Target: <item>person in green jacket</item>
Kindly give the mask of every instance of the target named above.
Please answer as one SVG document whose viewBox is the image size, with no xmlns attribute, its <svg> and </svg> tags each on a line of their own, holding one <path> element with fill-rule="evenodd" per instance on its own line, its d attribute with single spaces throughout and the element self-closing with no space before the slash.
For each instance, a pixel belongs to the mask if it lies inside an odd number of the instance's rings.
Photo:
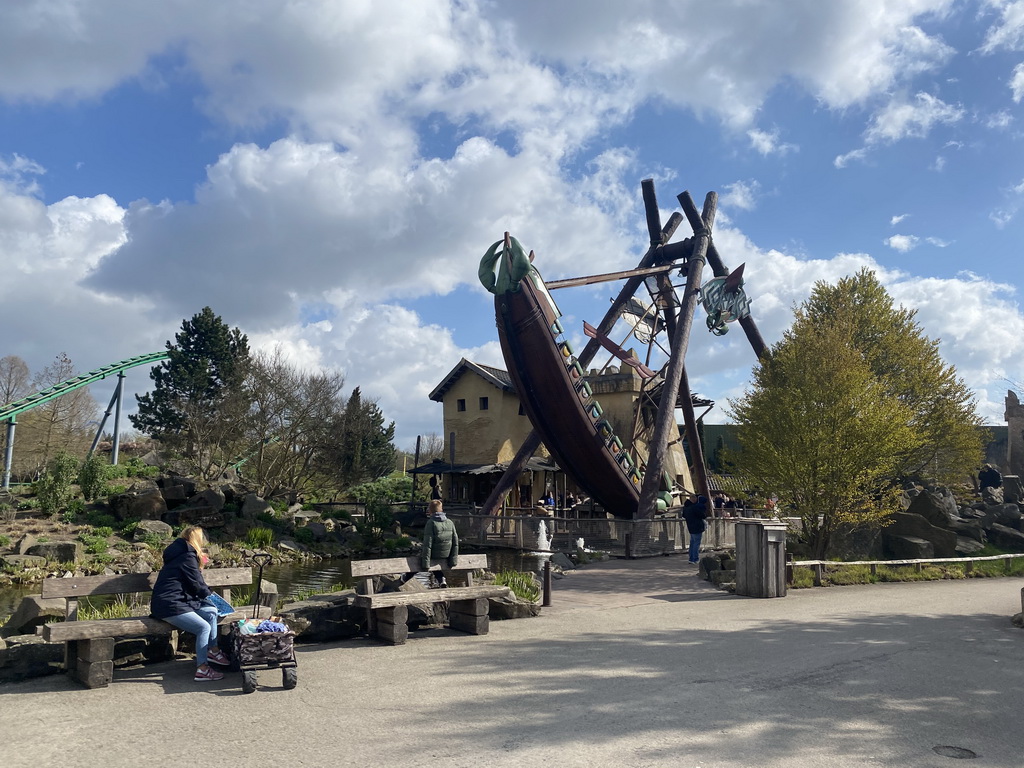
<svg viewBox="0 0 1024 768">
<path fill-rule="evenodd" d="M 454 523 L 445 516 L 441 499 L 430 500 L 427 510 L 427 521 L 424 528 L 421 556 L 421 564 L 424 571 L 428 571 L 432 560 L 445 560 L 448 568 L 455 568 L 458 562 L 459 546 L 458 536 Z M 439 588 L 448 587 L 443 571 L 437 578 Z"/>
</svg>

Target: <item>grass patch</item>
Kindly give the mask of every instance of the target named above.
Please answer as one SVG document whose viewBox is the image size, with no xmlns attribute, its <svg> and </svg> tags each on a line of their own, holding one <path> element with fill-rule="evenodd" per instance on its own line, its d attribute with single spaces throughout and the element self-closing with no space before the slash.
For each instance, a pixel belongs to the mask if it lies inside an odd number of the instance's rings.
<svg viewBox="0 0 1024 768">
<path fill-rule="evenodd" d="M 495 575 L 495 585 L 506 586 L 519 598 L 530 602 L 537 602 L 541 594 L 541 589 L 533 574 L 511 570 L 503 570 Z"/>
<path fill-rule="evenodd" d="M 971 568 L 968 559 L 961 563 L 942 563 L 915 565 L 892 565 L 878 564 L 873 574 L 869 565 L 847 565 L 837 562 L 826 564 L 821 580 L 823 586 L 842 586 L 877 583 L 895 583 L 972 578 L 1005 577 L 1024 577 L 1024 557 L 1003 560 L 974 562 Z M 793 569 L 793 581 L 788 587 L 796 589 L 814 586 L 814 570 L 810 567 L 796 565 Z"/>
</svg>

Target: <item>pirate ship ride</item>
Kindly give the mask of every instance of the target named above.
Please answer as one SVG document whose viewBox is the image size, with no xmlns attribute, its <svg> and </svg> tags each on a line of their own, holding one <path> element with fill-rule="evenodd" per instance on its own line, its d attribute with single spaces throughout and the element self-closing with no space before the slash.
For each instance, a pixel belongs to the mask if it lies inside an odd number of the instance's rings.
<svg viewBox="0 0 1024 768">
<path fill-rule="evenodd" d="M 609 513 L 622 518 L 646 518 L 675 504 L 682 493 L 709 493 L 684 361 L 694 310 L 699 300 L 707 313 L 707 328 L 718 336 L 725 333 L 730 322 L 738 321 L 759 357 L 766 349 L 749 312 L 749 304 L 743 289 L 743 266 L 730 274 L 710 239 L 717 198 L 710 192 L 700 213 L 686 191 L 678 196 L 695 236 L 678 243 L 668 243 L 684 216 L 675 213 L 663 228 L 651 179 L 641 182 L 652 244 L 635 270 L 544 283 L 533 257 L 509 232 L 486 252 L 477 271 L 482 283 L 493 295 L 501 351 L 525 412 L 534 428 L 487 501 L 485 511 L 494 512 L 541 440 L 565 472 Z M 637 371 L 644 383 L 635 405 L 632 433 L 625 439 L 616 433 L 586 379 L 585 370 L 600 347 Z M 625 284 L 599 326 L 583 325 L 590 342 L 577 355 L 567 340 L 551 290 L 610 280 L 625 280 Z M 692 466 L 692 487 L 683 487 L 666 471 L 668 446 L 680 442 L 675 409 L 681 409 Z M 649 345 L 644 363 L 608 337 L 620 316 L 627 320 L 632 335 Z M 667 362 L 656 372 L 648 368 L 654 348 L 660 348 Z M 705 260 L 710 262 L 715 276 L 701 288 L 700 277 Z M 673 273 L 686 279 L 681 298 L 672 281 Z M 650 305 L 634 296 L 642 286 L 650 293 Z"/>
</svg>

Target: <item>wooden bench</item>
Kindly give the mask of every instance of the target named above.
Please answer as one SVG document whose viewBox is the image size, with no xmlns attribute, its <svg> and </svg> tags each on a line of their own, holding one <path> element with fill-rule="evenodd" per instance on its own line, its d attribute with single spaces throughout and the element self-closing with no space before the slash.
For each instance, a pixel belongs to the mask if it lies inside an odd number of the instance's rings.
<svg viewBox="0 0 1024 768">
<path fill-rule="evenodd" d="M 65 642 L 65 671 L 88 688 L 107 687 L 112 680 L 115 638 L 163 635 L 168 636 L 167 656 L 173 655 L 178 630 L 164 621 L 145 616 L 77 621 L 79 597 L 118 595 L 152 592 L 158 572 L 147 574 L 126 574 L 111 576 L 94 576 L 45 579 L 42 584 L 42 598 L 65 598 L 65 621 L 47 624 L 37 629 L 46 642 Z M 209 587 L 230 603 L 232 586 L 251 586 L 253 579 L 252 568 L 205 569 L 204 579 Z M 224 625 L 253 616 L 251 607 L 220 618 L 219 624 Z M 260 606 L 258 615 L 266 619 L 273 612 L 270 607 Z"/>
<path fill-rule="evenodd" d="M 408 637 L 408 605 L 429 605 L 440 602 L 449 602 L 449 628 L 481 636 L 489 631 L 488 598 L 511 596 L 509 587 L 494 585 L 473 586 L 473 571 L 488 568 L 487 556 L 483 554 L 459 555 L 457 568 L 449 569 L 445 561 L 436 561 L 431 564 L 430 571 L 443 571 L 454 580 L 459 579 L 464 585 L 414 592 L 374 592 L 374 577 L 423 571 L 419 557 L 408 557 L 355 561 L 349 563 L 350 575 L 353 581 L 363 581 L 363 594 L 355 596 L 354 605 L 367 609 L 368 627 L 370 635 L 394 645 L 404 644 Z"/>
</svg>

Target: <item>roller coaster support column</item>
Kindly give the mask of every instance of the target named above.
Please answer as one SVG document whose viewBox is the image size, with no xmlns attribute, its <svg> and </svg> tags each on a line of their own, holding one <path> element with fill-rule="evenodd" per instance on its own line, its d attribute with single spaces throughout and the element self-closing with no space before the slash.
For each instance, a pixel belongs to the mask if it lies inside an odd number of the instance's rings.
<svg viewBox="0 0 1024 768">
<path fill-rule="evenodd" d="M 679 394 L 685 359 L 700 283 L 702 269 L 705 261 L 717 207 L 717 193 L 708 192 L 701 217 L 702 226 L 695 231 L 695 243 L 692 255 L 688 261 L 686 285 L 680 308 L 677 327 L 662 393 L 645 473 L 641 488 L 637 518 L 651 518 L 657 509 L 657 500 L 668 447 L 670 429 L 677 429 L 675 418 L 675 407 Z M 692 205 L 692 200 L 686 192 L 678 196 L 685 209 L 688 202 Z"/>
<path fill-rule="evenodd" d="M 5 452 L 3 480 L 2 487 L 5 490 L 9 489 L 11 472 L 13 457 L 13 449 L 16 426 L 16 417 L 12 416 L 8 419 Z"/>
<path fill-rule="evenodd" d="M 110 452 L 110 463 L 117 467 L 117 458 L 121 451 L 121 400 L 124 399 L 124 371 L 118 371 L 117 376 L 117 389 L 114 390 L 114 397 L 117 401 L 117 405 L 114 408 L 114 446 Z"/>
<path fill-rule="evenodd" d="M 529 458 L 534 454 L 541 444 L 541 439 L 536 430 L 532 430 L 484 503 L 482 514 L 495 515 L 503 500 L 511 490 Z M 640 287 L 644 277 L 635 276 L 628 279 L 597 328 L 600 334 L 607 335 L 615 324 L 624 306 Z M 656 242 L 653 236 L 650 246 L 638 265 L 638 269 L 652 267 L 663 245 L 669 241 L 684 218 L 676 211 L 661 231 L 660 241 Z M 653 194 L 653 179 L 646 179 L 641 182 L 649 223 L 657 220 L 657 204 Z M 595 338 L 589 341 L 576 359 L 585 371 L 600 347 L 600 342 Z"/>
</svg>

